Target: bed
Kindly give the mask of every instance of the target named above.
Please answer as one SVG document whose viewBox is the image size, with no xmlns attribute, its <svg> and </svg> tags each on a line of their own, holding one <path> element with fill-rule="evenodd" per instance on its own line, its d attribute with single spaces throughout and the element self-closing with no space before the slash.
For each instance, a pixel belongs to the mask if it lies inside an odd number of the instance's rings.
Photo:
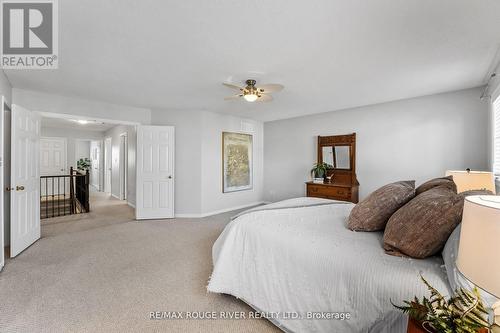
<svg viewBox="0 0 500 333">
<path fill-rule="evenodd" d="M 441 256 L 420 260 L 390 256 L 382 250 L 382 232 L 353 232 L 346 228 L 346 222 L 353 204 L 339 201 L 315 198 L 297 198 L 259 207 L 242 213 L 228 224 L 213 246 L 213 271 L 208 286 L 208 292 L 230 294 L 244 301 L 258 311 L 265 312 L 270 320 L 285 332 L 406 332 L 407 318 L 391 305 L 391 300 L 399 305 L 404 300 L 429 294 L 420 279 L 420 274 L 445 295 L 450 292 Z"/>
</svg>

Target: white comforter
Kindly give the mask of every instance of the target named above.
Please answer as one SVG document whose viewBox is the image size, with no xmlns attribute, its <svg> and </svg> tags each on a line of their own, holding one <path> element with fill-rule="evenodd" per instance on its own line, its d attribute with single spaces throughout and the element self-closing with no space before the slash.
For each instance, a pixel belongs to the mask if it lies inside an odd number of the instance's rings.
<svg viewBox="0 0 500 333">
<path fill-rule="evenodd" d="M 392 307 L 390 300 L 398 304 L 415 296 L 427 295 L 427 291 L 419 277 L 420 273 L 433 285 L 445 294 L 449 292 L 441 257 L 417 260 L 386 255 L 382 248 L 382 232 L 351 232 L 345 225 L 353 204 L 314 198 L 298 198 L 285 201 L 243 214 L 235 219 L 227 226 L 213 246 L 214 269 L 208 287 L 209 292 L 230 294 L 242 299 L 259 311 L 268 312 L 275 324 L 287 332 L 406 332 L 406 318 Z M 349 313 L 351 317 L 347 320 L 327 319 L 307 319 L 308 312 L 340 312 Z M 300 319 L 286 319 L 283 312 L 290 312 L 294 316 L 299 315 Z"/>
</svg>

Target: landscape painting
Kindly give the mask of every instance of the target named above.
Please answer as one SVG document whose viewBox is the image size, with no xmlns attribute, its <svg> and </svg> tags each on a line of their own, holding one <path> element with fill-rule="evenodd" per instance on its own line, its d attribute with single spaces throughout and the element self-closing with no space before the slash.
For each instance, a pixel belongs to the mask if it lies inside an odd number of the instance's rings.
<svg viewBox="0 0 500 333">
<path fill-rule="evenodd" d="M 239 133 L 223 132 L 223 186 L 223 191 L 224 193 L 251 189 L 253 180 L 252 173 L 252 149 L 253 139 L 252 135 Z"/>
</svg>

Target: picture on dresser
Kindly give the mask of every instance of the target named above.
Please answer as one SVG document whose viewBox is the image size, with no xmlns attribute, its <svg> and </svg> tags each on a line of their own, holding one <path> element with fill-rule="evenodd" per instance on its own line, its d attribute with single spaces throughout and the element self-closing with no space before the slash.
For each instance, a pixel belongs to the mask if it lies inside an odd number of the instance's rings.
<svg viewBox="0 0 500 333">
<path fill-rule="evenodd" d="M 252 135 L 248 134 L 228 132 L 223 132 L 222 142 L 223 160 L 223 193 L 247 190 L 252 189 L 253 181 L 252 159 L 253 139 Z"/>
</svg>

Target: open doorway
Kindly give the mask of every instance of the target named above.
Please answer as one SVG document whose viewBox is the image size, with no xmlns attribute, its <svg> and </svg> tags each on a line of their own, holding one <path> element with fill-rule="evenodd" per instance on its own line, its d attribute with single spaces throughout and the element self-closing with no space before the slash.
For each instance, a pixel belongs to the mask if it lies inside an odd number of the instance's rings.
<svg viewBox="0 0 500 333">
<path fill-rule="evenodd" d="M 41 184 L 41 203 L 42 235 L 44 226 L 51 224 L 55 219 L 59 223 L 70 215 L 76 215 L 89 212 L 106 214 L 108 210 L 115 210 L 122 206 L 122 211 L 127 212 L 134 217 L 135 195 L 135 187 L 130 188 L 129 183 L 135 183 L 135 155 L 136 125 L 110 121 L 90 119 L 81 119 L 81 117 L 57 114 L 41 113 L 41 135 L 40 162 L 43 180 Z M 54 181 L 55 189 L 51 188 Z M 69 219 L 74 221 L 75 217 Z"/>
<path fill-rule="evenodd" d="M 119 156 L 120 160 L 119 159 L 120 181 L 120 200 L 127 200 L 128 186 L 128 136 L 127 132 L 120 134 Z"/>
<path fill-rule="evenodd" d="M 104 187 L 104 192 L 110 195 L 112 190 L 112 139 L 111 137 L 107 137 L 106 139 L 105 137 L 104 152 L 104 165 L 105 173 L 104 178 L 105 176 Z"/>
</svg>

